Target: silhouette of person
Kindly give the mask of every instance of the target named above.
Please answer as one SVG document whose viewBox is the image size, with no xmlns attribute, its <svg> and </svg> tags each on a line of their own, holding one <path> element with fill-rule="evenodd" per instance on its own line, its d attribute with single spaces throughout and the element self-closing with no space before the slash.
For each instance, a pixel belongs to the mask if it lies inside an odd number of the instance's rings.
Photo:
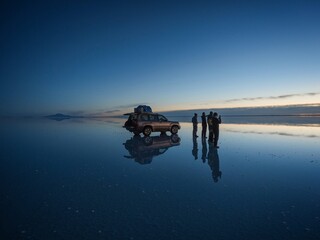
<svg viewBox="0 0 320 240">
<path fill-rule="evenodd" d="M 208 141 L 211 142 L 213 142 L 213 113 L 211 110 L 210 113 L 207 118 L 207 122 L 209 131 L 209 137 Z"/>
<path fill-rule="evenodd" d="M 202 138 L 202 156 L 201 158 L 204 164 L 206 162 L 207 152 L 207 144 L 205 138 Z"/>
<path fill-rule="evenodd" d="M 198 126 L 197 113 L 194 113 L 194 115 L 192 119 L 193 127 L 193 135 L 194 137 L 198 137 L 197 134 Z"/>
<path fill-rule="evenodd" d="M 205 138 L 206 138 L 207 124 L 207 122 L 205 112 L 203 112 L 201 117 L 202 121 L 202 136 L 200 137 Z"/>
<path fill-rule="evenodd" d="M 221 118 L 220 114 L 218 117 L 218 113 L 215 112 L 213 115 L 212 122 L 212 126 L 214 137 L 214 147 L 218 148 L 220 147 L 216 144 L 218 144 L 219 134 L 219 124 L 221 124 Z"/>
<path fill-rule="evenodd" d="M 192 155 L 193 155 L 195 160 L 199 159 L 198 158 L 198 147 L 197 138 L 194 134 L 193 136 L 193 144 Z"/>
<path fill-rule="evenodd" d="M 210 168 L 211 168 L 213 181 L 216 183 L 222 176 L 222 172 L 220 170 L 219 157 L 217 147 L 216 149 L 212 143 L 209 143 L 208 163 L 208 164 Z"/>
</svg>

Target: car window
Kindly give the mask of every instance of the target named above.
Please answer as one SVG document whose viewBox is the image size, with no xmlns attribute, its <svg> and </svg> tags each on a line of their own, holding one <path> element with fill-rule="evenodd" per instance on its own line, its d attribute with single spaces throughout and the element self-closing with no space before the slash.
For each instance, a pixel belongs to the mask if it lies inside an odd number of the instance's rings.
<svg viewBox="0 0 320 240">
<path fill-rule="evenodd" d="M 131 120 L 137 120 L 137 115 L 130 115 L 129 118 Z"/>
<path fill-rule="evenodd" d="M 158 116 L 156 115 L 149 115 L 150 122 L 151 121 L 158 121 Z"/>
<path fill-rule="evenodd" d="M 159 121 L 168 121 L 167 118 L 162 115 L 159 115 Z"/>
<path fill-rule="evenodd" d="M 148 115 L 143 114 L 143 115 L 140 116 L 140 120 L 143 121 L 148 121 L 149 120 Z"/>
</svg>

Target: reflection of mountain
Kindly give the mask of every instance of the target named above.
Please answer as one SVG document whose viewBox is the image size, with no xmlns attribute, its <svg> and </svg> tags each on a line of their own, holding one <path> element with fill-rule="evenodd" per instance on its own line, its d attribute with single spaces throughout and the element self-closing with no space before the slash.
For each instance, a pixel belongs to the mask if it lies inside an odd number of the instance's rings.
<svg viewBox="0 0 320 240">
<path fill-rule="evenodd" d="M 131 156 L 124 156 L 127 158 L 133 159 L 137 162 L 141 164 L 148 164 L 152 162 L 153 157 L 164 153 L 171 147 L 175 146 L 180 145 L 180 137 L 176 134 L 170 136 L 163 134 L 159 136 L 145 137 L 141 137 L 138 135 L 136 135 L 130 139 L 129 139 L 123 144 L 128 151 Z"/>
</svg>

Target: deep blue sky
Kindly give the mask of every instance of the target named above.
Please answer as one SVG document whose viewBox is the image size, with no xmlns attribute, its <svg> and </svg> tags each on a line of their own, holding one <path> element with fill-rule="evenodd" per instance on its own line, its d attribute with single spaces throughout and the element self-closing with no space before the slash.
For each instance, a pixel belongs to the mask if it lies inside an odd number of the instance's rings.
<svg viewBox="0 0 320 240">
<path fill-rule="evenodd" d="M 106 114 L 115 110 L 128 111 L 127 107 L 143 103 L 151 105 L 155 111 L 178 109 L 209 108 L 314 103 L 320 103 L 320 1 L 293 1 L 1 1 L 1 62 L 0 105 L 1 115 L 47 114 L 59 112 L 79 114 Z"/>
</svg>

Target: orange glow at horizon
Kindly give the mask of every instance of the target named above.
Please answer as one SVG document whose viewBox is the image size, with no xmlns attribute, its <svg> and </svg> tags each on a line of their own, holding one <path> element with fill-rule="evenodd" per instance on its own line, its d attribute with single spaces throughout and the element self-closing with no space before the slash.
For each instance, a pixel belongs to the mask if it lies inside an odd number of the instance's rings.
<svg viewBox="0 0 320 240">
<path fill-rule="evenodd" d="M 204 109 L 208 109 L 231 108 L 240 108 L 263 107 L 279 106 L 296 105 L 320 105 L 320 94 L 313 96 L 299 96 L 290 98 L 266 99 L 245 100 L 241 100 L 227 101 L 229 100 L 216 101 L 201 103 L 195 103 L 189 102 L 171 105 L 169 106 L 154 106 L 153 108 L 157 111 L 170 111 L 181 110 Z"/>
</svg>

